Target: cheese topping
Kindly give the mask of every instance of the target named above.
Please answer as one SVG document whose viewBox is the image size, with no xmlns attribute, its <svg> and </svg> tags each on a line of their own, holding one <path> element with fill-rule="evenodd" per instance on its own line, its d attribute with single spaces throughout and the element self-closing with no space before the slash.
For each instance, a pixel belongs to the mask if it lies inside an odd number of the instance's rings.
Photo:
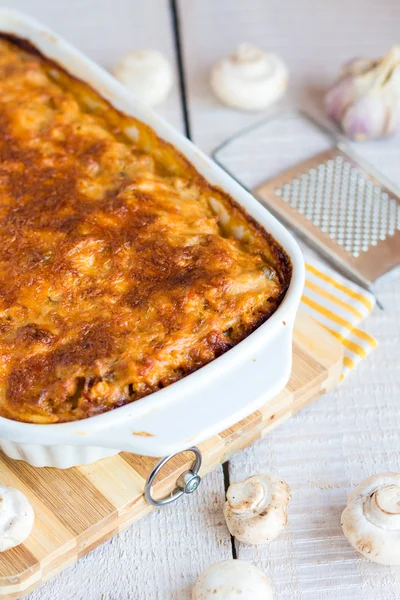
<svg viewBox="0 0 400 600">
<path fill-rule="evenodd" d="M 201 367 L 240 341 L 275 310 L 289 285 L 291 268 L 289 259 L 276 242 L 221 190 L 210 186 L 173 147 L 157 137 L 148 126 L 115 110 L 86 84 L 81 83 L 22 41 L 0 40 L 0 416 L 37 423 L 53 423 L 85 418 L 124 405 L 170 384 Z"/>
</svg>

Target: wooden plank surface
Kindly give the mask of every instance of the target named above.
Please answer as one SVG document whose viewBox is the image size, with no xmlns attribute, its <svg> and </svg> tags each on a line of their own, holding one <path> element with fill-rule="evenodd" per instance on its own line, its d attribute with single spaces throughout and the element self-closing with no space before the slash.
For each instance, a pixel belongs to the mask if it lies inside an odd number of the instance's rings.
<svg viewBox="0 0 400 600">
<path fill-rule="evenodd" d="M 32 533 L 22 545 L 0 555 L 0 598 L 18 598 L 35 588 L 69 564 L 77 560 L 148 513 L 150 509 L 143 496 L 145 482 L 157 459 L 122 453 L 94 464 L 65 470 L 47 468 L 37 469 L 21 461 L 15 461 L 0 454 L 0 484 L 15 487 L 25 493 L 33 505 L 36 521 Z M 342 367 L 342 345 L 304 313 L 299 313 L 295 326 L 293 349 L 293 371 L 288 385 L 277 397 L 243 421 L 199 445 L 203 457 L 202 476 L 212 471 L 234 454 L 294 415 L 299 410 L 338 383 Z M 154 486 L 153 496 L 166 497 L 173 489 L 180 473 L 191 466 L 194 457 L 185 452 L 171 460 L 166 470 L 161 472 Z M 182 528 L 182 518 L 190 526 L 191 514 L 184 502 L 174 506 L 176 518 L 173 540 Z M 212 525 L 222 533 L 216 554 L 223 552 L 230 546 L 222 518 Z M 224 492 L 220 489 L 211 506 L 203 504 L 204 512 L 223 504 Z M 182 583 L 178 577 L 174 582 L 182 593 Z M 161 529 L 161 536 L 168 535 L 168 527 Z M 188 544 L 187 536 L 183 535 L 181 542 Z M 189 571 L 191 581 L 193 577 L 193 564 Z M 157 585 L 159 590 L 163 589 L 158 578 Z M 211 512 L 214 519 L 220 512 Z M 161 552 L 158 559 L 163 565 Z M 215 532 L 209 529 L 212 539 Z"/>
<path fill-rule="evenodd" d="M 368 321 L 368 331 L 378 338 L 380 346 L 346 381 L 316 404 L 230 460 L 229 472 L 232 482 L 258 472 L 275 472 L 289 481 L 293 493 L 288 528 L 274 543 L 257 548 L 235 543 L 237 556 L 259 566 L 271 578 L 278 600 L 398 600 L 400 596 L 400 569 L 371 564 L 357 556 L 341 533 L 340 516 L 350 489 L 365 477 L 380 471 L 400 470 L 399 405 L 400 383 L 400 270 L 398 269 L 379 280 L 373 288 L 385 310 L 377 309 Z M 400 3 L 396 0 L 350 0 L 343 2 L 308 0 L 247 0 L 245 4 L 239 0 L 207 0 L 188 2 L 180 0 L 188 90 L 190 119 L 194 141 L 208 152 L 232 133 L 259 119 L 261 114 L 244 114 L 220 106 L 211 94 L 208 82 L 208 72 L 215 60 L 227 54 L 238 42 L 252 41 L 281 54 L 289 65 L 291 80 L 289 92 L 280 107 L 301 106 L 319 118 L 323 118 L 322 98 L 325 88 L 336 76 L 339 65 L 353 56 L 380 56 L 398 41 L 400 26 Z M 241 146 L 231 152 L 229 165 L 248 187 L 253 187 L 271 175 L 290 166 L 287 161 L 295 162 L 305 158 L 312 148 L 310 136 L 289 131 L 285 141 L 279 134 L 269 139 L 268 144 Z M 388 140 L 354 146 L 358 153 L 400 186 L 400 142 L 398 136 Z"/>
<path fill-rule="evenodd" d="M 381 347 L 335 391 L 238 456 L 230 462 L 233 479 L 258 471 L 272 469 L 287 476 L 294 490 L 288 533 L 272 545 L 258 550 L 240 547 L 237 552 L 265 569 L 275 585 L 277 598 L 301 600 L 398 600 L 400 594 L 399 571 L 359 561 L 340 534 L 339 515 L 348 490 L 363 477 L 379 470 L 400 470 L 398 398 L 400 391 L 400 273 L 396 271 L 379 281 L 375 289 L 386 310 L 374 312 L 367 329 L 378 337 Z M 191 123 L 195 141 L 208 151 L 237 129 L 261 117 L 239 113 L 219 106 L 210 93 L 207 73 L 214 62 L 241 41 L 255 41 L 284 55 L 291 69 L 291 83 L 284 107 L 297 103 L 320 116 L 323 89 L 335 75 L 339 64 L 353 55 L 378 55 L 397 42 L 400 23 L 398 0 L 297 1 L 293 0 L 180 0 L 180 11 Z M 29 596 L 29 600 L 171 600 L 189 600 L 192 581 L 208 564 L 231 556 L 230 540 L 222 522 L 223 476 L 220 469 L 207 476 L 198 492 L 187 499 L 179 512 L 173 506 L 154 513 L 94 551 Z M 8 5 L 31 13 L 64 35 L 99 62 L 109 66 L 127 50 L 138 46 L 159 48 L 172 55 L 173 42 L 168 1 L 156 0 L 34 0 L 12 0 Z M 400 185 L 398 137 L 383 142 L 363 145 L 356 150 Z M 248 163 L 237 161 L 249 186 L 258 183 L 268 165 L 278 170 L 285 168 L 288 150 L 279 139 L 273 139 L 274 151 L 257 170 L 254 155 Z M 177 87 L 160 112 L 176 126 L 181 124 L 180 100 Z M 298 139 L 291 140 L 291 149 L 298 148 Z"/>
</svg>

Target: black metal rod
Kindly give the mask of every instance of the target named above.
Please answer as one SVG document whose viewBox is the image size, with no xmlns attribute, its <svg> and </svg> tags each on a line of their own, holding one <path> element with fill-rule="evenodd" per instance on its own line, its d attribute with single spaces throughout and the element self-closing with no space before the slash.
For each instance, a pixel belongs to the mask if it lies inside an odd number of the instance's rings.
<svg viewBox="0 0 400 600">
<path fill-rule="evenodd" d="M 176 0 L 170 0 L 171 13 L 172 17 L 172 24 L 174 33 L 175 53 L 178 72 L 178 80 L 181 98 L 184 123 L 185 135 L 191 140 L 191 132 L 187 98 L 187 94 L 183 61 L 181 38 L 181 31 L 180 26 L 179 13 Z"/>
</svg>

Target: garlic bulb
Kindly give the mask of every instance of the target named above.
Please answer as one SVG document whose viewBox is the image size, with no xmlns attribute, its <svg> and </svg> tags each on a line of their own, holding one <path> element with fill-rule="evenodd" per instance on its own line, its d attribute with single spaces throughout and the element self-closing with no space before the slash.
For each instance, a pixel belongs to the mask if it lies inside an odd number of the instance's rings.
<svg viewBox="0 0 400 600">
<path fill-rule="evenodd" d="M 287 509 L 291 496 L 290 489 L 286 482 L 276 476 L 264 474 L 250 477 L 241 482 L 231 484 L 227 491 L 227 501 L 224 507 L 224 515 L 230 533 L 240 541 L 249 544 L 261 544 L 275 539 L 284 528 L 287 522 Z"/>
<path fill-rule="evenodd" d="M 400 46 L 394 46 L 387 55 L 378 60 L 356 59 L 345 65 L 339 80 L 335 83 L 325 98 L 327 112 L 341 127 L 348 136 L 357 140 L 362 141 L 366 139 L 384 137 L 395 133 L 400 127 Z"/>
<path fill-rule="evenodd" d="M 0 553 L 21 544 L 30 534 L 34 523 L 34 512 L 30 503 L 24 494 L 20 491 L 14 488 L 5 486 L 0 486 Z"/>
<path fill-rule="evenodd" d="M 261 570 L 247 562 L 239 560 L 232 559 L 213 564 L 200 574 L 193 590 L 192 600 L 272 600 L 273 596 L 271 586 L 268 580 Z"/>
<path fill-rule="evenodd" d="M 284 62 L 279 57 L 251 44 L 241 43 L 233 54 L 217 63 L 212 70 L 210 83 L 215 94 L 220 101 L 228 106 L 245 110 L 262 110 L 280 98 L 286 90 L 288 78 L 288 71 Z"/>
<path fill-rule="evenodd" d="M 117 65 L 114 72 L 115 77 L 130 91 L 142 101 L 150 106 L 154 106 L 160 104 L 167 96 L 172 88 L 173 80 L 173 76 L 172 69 L 168 60 L 162 53 L 152 50 L 141 49 L 133 51 L 124 57 Z"/>
<path fill-rule="evenodd" d="M 400 473 L 384 473 L 369 477 L 357 486 L 350 494 L 347 505 L 342 514 L 341 522 L 344 533 L 352 547 L 365 557 L 374 562 L 387 565 L 400 565 Z"/>
</svg>

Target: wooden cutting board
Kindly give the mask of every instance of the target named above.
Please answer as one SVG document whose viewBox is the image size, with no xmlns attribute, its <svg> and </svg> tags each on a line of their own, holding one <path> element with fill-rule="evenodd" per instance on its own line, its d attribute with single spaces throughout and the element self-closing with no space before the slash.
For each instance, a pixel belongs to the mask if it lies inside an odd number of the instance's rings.
<svg viewBox="0 0 400 600">
<path fill-rule="evenodd" d="M 143 495 L 145 482 L 157 459 L 126 453 L 102 460 L 95 464 L 64 470 L 49 468 L 34 468 L 24 462 L 12 460 L 0 453 L 0 483 L 21 489 L 32 503 L 35 513 L 34 530 L 23 545 L 0 554 L 0 598 L 14 599 L 22 597 L 106 540 L 148 513 L 152 508 L 146 502 Z M 200 445 L 203 457 L 202 476 L 285 420 L 334 386 L 339 381 L 342 364 L 342 346 L 339 342 L 305 314 L 299 313 L 296 322 L 293 347 L 293 369 L 289 383 L 280 394 L 246 419 Z M 180 454 L 168 463 L 161 473 L 153 489 L 153 496 L 158 497 L 167 495 L 175 486 L 179 473 L 188 468 L 193 458 L 193 454 Z"/>
</svg>

